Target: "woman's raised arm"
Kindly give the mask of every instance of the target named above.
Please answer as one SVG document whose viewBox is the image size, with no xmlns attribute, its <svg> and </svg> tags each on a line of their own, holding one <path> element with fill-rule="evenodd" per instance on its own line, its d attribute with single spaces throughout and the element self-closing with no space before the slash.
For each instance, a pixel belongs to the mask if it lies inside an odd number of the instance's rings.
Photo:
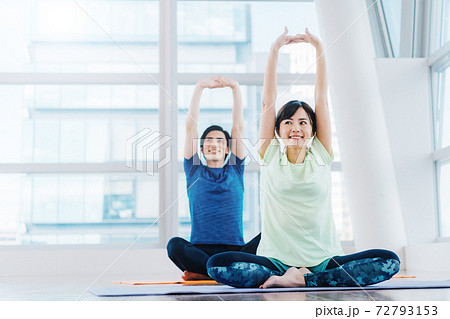
<svg viewBox="0 0 450 319">
<path fill-rule="evenodd" d="M 330 115 L 329 111 L 327 94 L 328 86 L 325 55 L 323 46 L 319 38 L 309 32 L 307 27 L 303 36 L 304 41 L 314 46 L 316 51 L 316 70 L 315 93 L 315 111 L 317 127 L 316 136 L 331 156 L 332 150 L 332 135 Z"/>
<path fill-rule="evenodd" d="M 286 26 L 283 34 L 278 37 L 272 45 L 270 49 L 268 60 L 264 77 L 264 82 L 262 102 L 262 107 L 260 119 L 259 134 L 259 153 L 261 157 L 263 157 L 267 148 L 275 134 L 275 127 L 276 117 L 275 104 L 277 96 L 277 67 L 279 51 L 281 47 L 288 44 L 301 42 L 300 35 L 292 36 L 287 35 L 288 31 Z"/>
</svg>

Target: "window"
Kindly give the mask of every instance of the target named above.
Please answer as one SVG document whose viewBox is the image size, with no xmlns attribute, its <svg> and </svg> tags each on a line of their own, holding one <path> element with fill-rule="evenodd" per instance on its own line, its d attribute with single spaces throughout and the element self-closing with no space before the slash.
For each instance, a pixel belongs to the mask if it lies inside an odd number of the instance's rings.
<svg viewBox="0 0 450 319">
<path fill-rule="evenodd" d="M 158 129 L 157 107 L 158 95 L 150 85 L 20 85 L 20 86 L 0 86 L 0 95 L 6 107 L 0 109 L 2 133 L 0 139 L 2 149 L 8 150 L 0 159 L 0 163 L 15 163 L 24 165 L 26 174 L 2 175 L 5 189 L 11 184 L 18 195 L 3 198 L 4 206 L 10 208 L 2 216 L 2 233 L 9 234 L 3 243 L 16 242 L 33 244 L 40 243 L 106 243 L 136 237 L 144 230 L 144 223 L 154 223 L 158 217 L 158 176 L 121 174 L 82 174 L 87 169 L 94 172 L 106 163 L 124 163 L 126 159 L 126 140 L 144 128 Z M 158 241 L 158 228 L 156 223 L 151 234 L 153 243 Z M 49 166 L 48 172 L 30 170 L 31 164 L 37 164 L 41 170 Z M 59 174 L 51 173 L 59 170 L 65 171 Z M 10 194 L 11 190 L 5 190 L 4 194 Z"/>
<path fill-rule="evenodd" d="M 390 43 L 393 51 L 393 55 L 397 58 L 400 54 L 400 42 L 402 14 L 402 0 L 391 0 L 385 1 L 381 1 L 382 8 L 387 26 Z"/>
<path fill-rule="evenodd" d="M 431 6 L 431 16 L 429 54 L 431 55 L 449 42 L 450 38 L 450 5 L 449 1 L 445 0 L 438 0 L 436 1 L 432 1 Z"/>
<path fill-rule="evenodd" d="M 70 73 L 75 72 L 104 73 L 157 72 L 159 68 L 158 42 L 159 34 L 159 1 L 124 1 L 90 0 L 68 1 L 46 0 L 16 1 L 3 1 L 0 7 L 2 26 L 0 37 L 2 43 L 8 43 L 0 54 L 0 72 L 37 72 Z"/>
<path fill-rule="evenodd" d="M 433 155 L 435 162 L 438 205 L 439 219 L 439 232 L 441 237 L 450 237 L 450 208 L 448 199 L 450 190 L 448 181 L 450 180 L 449 172 L 450 148 L 450 58 L 449 54 L 441 60 L 435 63 L 431 68 L 432 72 L 433 94 L 434 124 L 435 151 Z"/>
<path fill-rule="evenodd" d="M 213 73 L 223 72 L 232 73 L 243 73 L 264 72 L 269 49 L 273 39 L 282 33 L 284 26 L 302 33 L 306 25 L 312 30 L 319 30 L 315 13 L 314 3 L 310 2 L 297 3 L 293 2 L 277 3 L 270 2 L 212 1 L 179 1 L 178 6 L 178 72 Z M 303 50 L 303 54 L 299 57 L 289 53 L 290 49 L 286 47 L 280 58 L 279 72 L 288 73 L 306 72 L 305 69 L 293 69 L 292 59 L 300 58 L 314 61 L 315 57 L 313 50 Z M 303 67 L 310 65 L 296 63 Z"/>
<path fill-rule="evenodd" d="M 450 35 L 450 2 L 443 0 L 430 2 L 430 16 L 431 20 L 429 34 L 429 55 L 428 60 L 431 73 L 432 95 L 434 127 L 434 143 L 435 149 L 433 156 L 435 166 L 436 194 L 438 211 L 439 229 L 439 233 L 440 237 L 450 237 L 450 214 L 448 198 L 449 198 L 449 185 L 450 137 L 450 49 L 449 45 Z"/>
<path fill-rule="evenodd" d="M 445 147 L 450 146 L 450 66 L 439 70 L 436 70 L 434 75 L 436 80 L 435 111 L 435 141 L 436 149 L 444 148 Z"/>
</svg>

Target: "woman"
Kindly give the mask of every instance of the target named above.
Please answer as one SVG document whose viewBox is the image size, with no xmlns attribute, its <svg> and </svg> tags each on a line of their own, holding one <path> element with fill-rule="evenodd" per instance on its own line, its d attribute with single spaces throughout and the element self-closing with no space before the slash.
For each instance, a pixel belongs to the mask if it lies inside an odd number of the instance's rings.
<svg viewBox="0 0 450 319">
<path fill-rule="evenodd" d="M 264 80 L 263 103 L 259 134 L 260 140 L 259 152 L 264 164 L 261 168 L 261 186 L 262 237 L 255 256 L 238 252 L 221 253 L 210 258 L 207 265 L 209 275 L 219 282 L 237 287 L 252 287 L 345 286 L 363 286 L 389 279 L 399 270 L 400 261 L 395 253 L 385 250 L 371 250 L 349 255 L 344 255 L 336 232 L 331 209 L 331 164 L 333 159 L 331 127 L 327 99 L 327 84 L 326 67 L 323 48 L 319 39 L 306 30 L 305 34 L 287 35 L 287 27 L 284 32 L 273 44 L 269 56 Z M 307 103 L 295 100 L 289 102 L 281 108 L 276 117 L 275 106 L 277 87 L 276 71 L 279 49 L 285 45 L 303 42 L 313 45 L 316 51 L 317 61 L 315 92 L 315 113 Z"/>
<path fill-rule="evenodd" d="M 260 237 L 256 237 L 244 246 L 242 223 L 244 185 L 243 180 L 245 152 L 245 148 L 241 140 L 243 133 L 243 117 L 242 100 L 238 81 L 220 76 L 199 80 L 194 91 L 186 123 L 186 132 L 184 154 L 184 167 L 187 181 L 189 204 L 192 226 L 190 242 L 178 237 L 172 238 L 167 245 L 168 257 L 184 272 L 182 278 L 186 280 L 211 279 L 207 274 L 206 263 L 210 256 L 217 253 L 227 251 L 243 251 L 254 254 Z M 206 161 L 206 166 L 201 163 L 197 150 L 198 137 L 197 130 L 197 123 L 199 115 L 199 106 L 202 93 L 205 88 L 213 89 L 223 87 L 230 87 L 233 91 L 233 97 L 234 103 L 232 112 L 233 124 L 231 135 L 221 127 L 217 125 L 210 126 L 203 133 L 200 139 L 201 152 Z M 228 161 L 225 160 L 230 153 Z"/>
</svg>

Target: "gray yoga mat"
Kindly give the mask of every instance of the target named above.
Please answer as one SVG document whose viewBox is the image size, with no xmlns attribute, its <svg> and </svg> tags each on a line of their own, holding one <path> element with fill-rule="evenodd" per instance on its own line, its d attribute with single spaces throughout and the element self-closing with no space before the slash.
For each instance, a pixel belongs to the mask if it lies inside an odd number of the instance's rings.
<svg viewBox="0 0 450 319">
<path fill-rule="evenodd" d="M 236 288 L 224 285 L 198 286 L 168 285 L 137 285 L 131 286 L 113 288 L 97 289 L 90 290 L 91 294 L 101 297 L 135 296 L 156 295 L 189 294 L 217 294 L 240 293 L 260 293 L 283 292 L 302 292 L 327 291 L 361 290 L 361 287 L 308 287 L 286 288 L 269 288 L 265 289 L 255 288 Z M 450 288 L 450 280 L 442 281 L 406 281 L 393 280 L 369 286 L 363 287 L 364 290 L 399 289 L 419 289 L 442 288 Z"/>
</svg>

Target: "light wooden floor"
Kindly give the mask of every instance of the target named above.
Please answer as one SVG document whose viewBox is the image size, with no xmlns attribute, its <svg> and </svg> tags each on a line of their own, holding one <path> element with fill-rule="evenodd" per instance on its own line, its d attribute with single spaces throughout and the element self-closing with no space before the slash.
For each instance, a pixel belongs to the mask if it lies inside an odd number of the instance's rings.
<svg viewBox="0 0 450 319">
<path fill-rule="evenodd" d="M 253 301 L 272 300 L 283 301 L 287 300 L 300 301 L 368 301 L 374 300 L 379 301 L 450 301 L 450 289 L 424 289 L 365 291 L 320 292 L 308 293 L 303 292 L 269 293 L 235 294 L 193 295 L 149 296 L 119 297 L 97 297 L 85 291 L 97 278 L 93 276 L 79 276 L 63 277 L 49 276 L 47 277 L 0 277 L 0 300 L 49 301 L 93 300 L 98 301 L 105 300 L 109 301 L 130 300 L 169 301 L 194 301 L 198 300 L 209 301 Z M 450 273 L 431 273 L 403 272 L 402 275 L 415 275 L 417 279 L 408 280 L 445 280 L 450 279 Z M 110 281 L 114 280 L 139 279 L 135 278 L 114 278 L 105 276 L 90 288 L 105 288 L 117 286 Z M 154 280 L 149 278 L 139 278 L 143 280 Z M 178 278 L 171 278 L 178 281 Z"/>
</svg>

